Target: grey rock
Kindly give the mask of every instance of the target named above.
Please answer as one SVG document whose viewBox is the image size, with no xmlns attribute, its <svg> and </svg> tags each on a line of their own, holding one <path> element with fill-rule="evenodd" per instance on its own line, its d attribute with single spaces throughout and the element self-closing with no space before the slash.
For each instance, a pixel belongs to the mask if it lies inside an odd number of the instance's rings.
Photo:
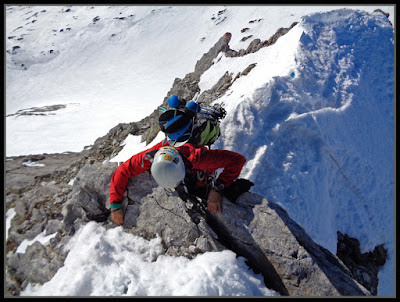
<svg viewBox="0 0 400 302">
<path fill-rule="evenodd" d="M 199 77 L 207 70 L 208 70 L 213 63 L 213 61 L 217 56 L 220 52 L 225 52 L 230 49 L 229 48 L 229 43 L 231 39 L 231 34 L 229 33 L 225 33 L 218 41 L 207 53 L 203 55 L 201 59 L 196 63 L 195 68 L 194 74 L 198 77 Z"/>
<path fill-rule="evenodd" d="M 261 40 L 259 39 L 254 39 L 249 45 L 246 51 L 246 54 L 251 53 L 253 53 L 257 51 L 261 48 Z"/>
<path fill-rule="evenodd" d="M 77 175 L 72 187 L 71 197 L 63 206 L 62 214 L 65 217 L 63 221 L 65 230 L 67 233 L 72 235 L 76 229 L 75 223 L 77 218 L 84 219 L 89 212 L 95 215 L 102 214 L 106 208 L 109 192 L 111 177 L 118 164 L 109 162 L 103 163 L 95 161 L 84 165 Z"/>
<path fill-rule="evenodd" d="M 65 254 L 54 253 L 50 249 L 43 246 L 43 245 L 36 241 L 36 242 L 29 246 L 24 254 L 18 253 L 14 253 L 9 257 L 7 263 L 8 267 L 7 274 L 10 288 L 12 284 L 24 287 L 29 283 L 36 284 L 42 284 L 50 280 L 55 274 L 59 268 L 63 265 L 65 258 Z"/>
<path fill-rule="evenodd" d="M 11 193 L 6 196 L 6 205 L 9 209 L 10 208 L 14 205 L 16 204 L 14 203 L 18 200 L 19 196 L 16 194 Z"/>
<path fill-rule="evenodd" d="M 152 184 L 152 192 L 145 196 L 137 191 L 137 180 L 132 180 L 128 185 L 128 198 L 131 200 L 136 200 L 137 205 L 133 209 L 134 205 L 128 205 L 128 215 L 125 215 L 124 225 L 129 228 L 129 232 L 136 234 L 148 239 L 156 237 L 158 234 L 162 239 L 163 243 L 168 252 L 174 255 L 187 256 L 192 257 L 200 251 L 219 251 L 226 248 L 216 240 L 216 235 L 205 222 L 203 218 L 197 226 L 191 219 L 186 210 L 186 206 L 184 201 L 178 197 L 176 192 L 172 193 L 168 193 L 160 187 L 156 187 L 154 181 L 147 180 L 147 182 Z M 197 250 L 190 246 L 198 246 Z"/>
<path fill-rule="evenodd" d="M 223 242 L 233 250 L 247 258 L 253 267 L 259 270 L 263 274 L 266 284 L 283 295 L 298 296 L 336 296 L 343 295 L 347 296 L 372 295 L 363 286 L 353 279 L 348 269 L 339 258 L 314 242 L 306 233 L 303 228 L 290 218 L 283 208 L 255 194 L 245 193 L 239 197 L 238 202 L 234 205 L 224 198 L 223 213 L 219 215 L 212 215 L 210 221 Z"/>
<path fill-rule="evenodd" d="M 79 194 L 82 188 L 88 189 L 85 191 L 89 196 L 93 192 L 97 192 L 98 197 L 90 196 L 91 199 L 96 198 L 99 205 L 105 205 L 108 197 L 109 187 L 111 179 L 112 174 L 118 166 L 117 163 L 105 162 L 103 163 L 96 161 L 92 163 L 88 163 L 82 167 L 78 173 L 74 182 L 72 191 Z"/>
<path fill-rule="evenodd" d="M 6 195 L 13 193 L 19 195 L 30 190 L 34 186 L 43 181 L 49 181 L 53 179 L 58 179 L 60 180 L 64 177 L 69 177 L 68 172 L 71 166 L 77 164 L 88 151 L 78 153 L 72 152 L 59 154 L 45 155 L 33 155 L 13 157 L 7 158 L 6 165 L 6 175 L 5 186 Z M 30 160 L 45 165 L 40 167 L 27 167 L 22 164 Z"/>
<path fill-rule="evenodd" d="M 219 215 L 209 215 L 197 225 L 192 222 L 185 210 L 185 202 L 173 193 L 168 193 L 160 187 L 154 187 L 151 193 L 145 197 L 136 195 L 138 178 L 128 184 L 129 198 L 137 201 L 138 205 L 133 210 L 132 205 L 128 205 L 127 209 L 132 209 L 132 216 L 125 216 L 125 223 L 129 227 L 129 231 L 149 239 L 158 235 L 161 237 L 168 254 L 193 258 L 198 252 L 211 251 L 218 251 L 228 248 L 248 259 L 251 266 L 263 274 L 267 286 L 279 292 L 283 295 L 300 296 L 339 296 L 372 295 L 363 286 L 353 279 L 349 270 L 339 258 L 314 242 L 297 223 L 292 220 L 282 208 L 255 194 L 245 193 L 239 199 L 237 204 L 233 204 L 225 198 L 223 202 L 223 213 Z M 141 182 L 146 182 L 143 175 Z M 134 216 L 134 221 L 129 220 Z"/>
<path fill-rule="evenodd" d="M 62 229 L 62 221 L 55 219 L 51 219 L 53 220 L 49 220 L 45 228 L 45 236 L 56 233 Z"/>
<path fill-rule="evenodd" d="M 43 223 L 33 223 L 31 228 L 25 232 L 25 238 L 30 240 L 35 238 L 38 235 L 43 232 L 43 231 L 45 227 L 45 222 L 41 222 Z"/>
</svg>

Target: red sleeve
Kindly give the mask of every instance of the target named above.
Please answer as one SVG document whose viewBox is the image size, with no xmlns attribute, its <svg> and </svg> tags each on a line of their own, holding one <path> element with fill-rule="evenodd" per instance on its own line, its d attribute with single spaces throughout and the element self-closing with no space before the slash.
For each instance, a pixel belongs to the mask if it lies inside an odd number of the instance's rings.
<svg viewBox="0 0 400 302">
<path fill-rule="evenodd" d="M 143 160 L 143 156 L 149 151 L 158 149 L 162 146 L 162 141 L 154 146 L 131 157 L 131 158 L 120 165 L 118 167 L 113 174 L 111 179 L 110 190 L 109 197 L 110 195 L 110 204 L 120 204 L 130 177 L 138 175 L 150 169 L 152 163 L 148 160 Z"/>
<path fill-rule="evenodd" d="M 242 169 L 247 159 L 242 155 L 238 153 L 232 151 L 224 150 L 209 150 L 205 147 L 201 148 L 196 148 L 192 145 L 186 144 L 179 149 L 185 157 L 186 156 L 192 164 L 194 169 L 207 170 L 214 171 L 218 169 L 223 168 L 223 172 L 219 176 L 217 180 L 218 183 L 222 183 L 225 187 L 229 187 L 235 179 L 239 176 Z"/>
</svg>

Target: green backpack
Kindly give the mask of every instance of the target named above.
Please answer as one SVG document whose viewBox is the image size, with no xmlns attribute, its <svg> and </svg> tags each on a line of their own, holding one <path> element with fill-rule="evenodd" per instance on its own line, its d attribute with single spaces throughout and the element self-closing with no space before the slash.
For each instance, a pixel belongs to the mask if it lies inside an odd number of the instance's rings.
<svg viewBox="0 0 400 302">
<path fill-rule="evenodd" d="M 199 113 L 195 120 L 191 136 L 188 141 L 193 144 L 210 146 L 219 138 L 220 134 L 220 123 L 219 119 L 215 118 L 216 117 L 210 115 L 204 116 L 200 113 Z"/>
</svg>

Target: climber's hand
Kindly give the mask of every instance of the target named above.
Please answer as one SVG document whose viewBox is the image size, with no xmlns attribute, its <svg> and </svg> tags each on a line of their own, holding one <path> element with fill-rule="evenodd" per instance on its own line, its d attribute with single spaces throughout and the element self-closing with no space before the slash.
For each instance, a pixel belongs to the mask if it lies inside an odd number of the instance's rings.
<svg viewBox="0 0 400 302">
<path fill-rule="evenodd" d="M 111 219 L 115 224 L 119 225 L 119 226 L 123 224 L 124 220 L 124 214 L 122 210 L 123 209 L 120 209 L 114 212 L 111 212 Z"/>
<path fill-rule="evenodd" d="M 207 207 L 209 211 L 210 211 L 214 214 L 218 212 L 219 213 L 223 212 L 222 211 L 222 199 L 221 194 L 213 190 L 211 190 L 209 194 L 208 207 Z"/>
</svg>

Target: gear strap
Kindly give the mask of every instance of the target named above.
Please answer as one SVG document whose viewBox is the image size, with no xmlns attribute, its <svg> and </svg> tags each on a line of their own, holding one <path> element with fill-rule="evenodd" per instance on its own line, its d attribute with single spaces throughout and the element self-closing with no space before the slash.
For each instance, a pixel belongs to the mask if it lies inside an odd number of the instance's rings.
<svg viewBox="0 0 400 302">
<path fill-rule="evenodd" d="M 206 220 L 206 213 L 207 205 L 205 200 L 197 198 L 197 197 L 193 195 L 188 193 L 184 185 L 180 184 L 175 189 L 177 192 L 179 196 L 186 204 L 189 203 L 192 205 L 189 207 L 185 204 L 185 209 L 191 219 L 195 224 L 199 224 L 200 222 L 200 217 L 202 217 Z"/>
</svg>

